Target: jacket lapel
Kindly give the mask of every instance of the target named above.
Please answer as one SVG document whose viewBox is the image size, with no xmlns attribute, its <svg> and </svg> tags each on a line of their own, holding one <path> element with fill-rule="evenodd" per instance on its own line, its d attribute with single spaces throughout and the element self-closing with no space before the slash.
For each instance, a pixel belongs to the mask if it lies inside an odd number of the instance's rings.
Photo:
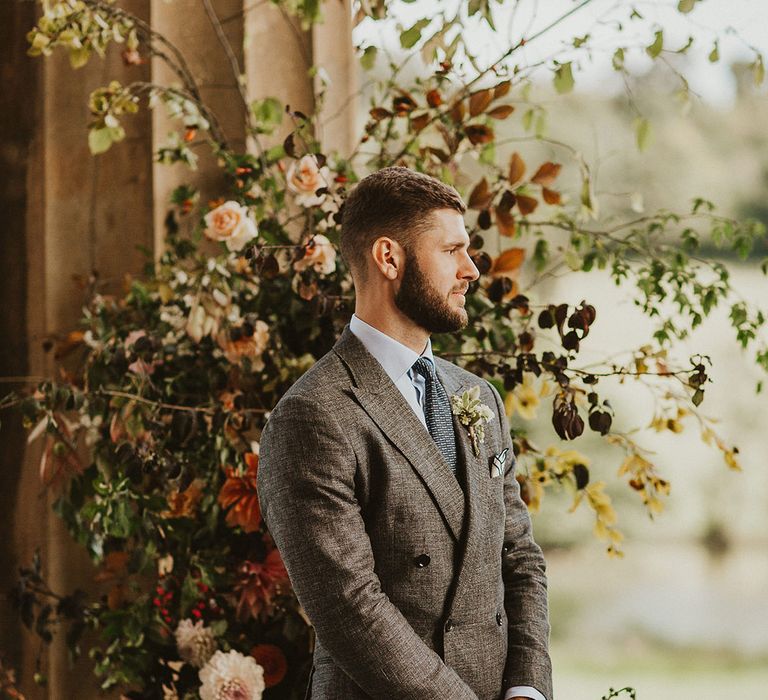
<svg viewBox="0 0 768 700">
<path fill-rule="evenodd" d="M 460 423 L 454 414 L 453 419 L 459 463 L 463 466 L 464 486 L 468 507 L 467 525 L 457 582 L 453 592 L 453 600 L 462 600 L 474 594 L 473 572 L 482 571 L 482 562 L 478 560 L 487 554 L 483 541 L 485 520 L 488 516 L 487 506 L 483 497 L 483 491 L 488 485 L 484 482 L 489 478 L 486 467 L 488 459 L 487 449 L 481 444 L 478 457 L 474 454 L 467 428 Z M 436 364 L 438 377 L 449 395 L 462 392 L 471 387 L 456 377 L 449 362 L 437 359 Z"/>
<path fill-rule="evenodd" d="M 361 341 L 352 333 L 347 325 L 333 348 L 352 374 L 354 385 L 348 389 L 351 394 L 392 443 L 403 455 L 419 475 L 441 512 L 451 533 L 457 542 L 461 539 L 465 514 L 464 493 L 442 454 L 427 430 L 376 359 L 369 353 Z M 461 447 L 458 457 L 460 462 L 465 447 Z M 457 430 L 457 422 L 454 416 L 454 429 Z"/>
</svg>

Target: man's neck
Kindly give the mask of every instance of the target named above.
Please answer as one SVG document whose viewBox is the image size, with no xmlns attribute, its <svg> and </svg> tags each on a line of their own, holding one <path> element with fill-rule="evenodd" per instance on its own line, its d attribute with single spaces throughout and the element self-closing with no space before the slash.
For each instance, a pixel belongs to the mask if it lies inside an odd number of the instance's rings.
<svg viewBox="0 0 768 700">
<path fill-rule="evenodd" d="M 366 323 L 411 349 L 418 354 L 422 354 L 427 345 L 430 335 L 426 330 L 404 317 L 406 324 L 399 319 L 393 319 L 380 314 L 372 314 L 356 308 L 355 315 Z"/>
</svg>

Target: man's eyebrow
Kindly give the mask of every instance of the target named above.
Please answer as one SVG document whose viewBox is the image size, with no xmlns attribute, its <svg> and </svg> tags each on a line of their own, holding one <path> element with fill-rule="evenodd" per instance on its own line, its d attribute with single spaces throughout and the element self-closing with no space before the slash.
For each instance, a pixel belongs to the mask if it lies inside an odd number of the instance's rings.
<svg viewBox="0 0 768 700">
<path fill-rule="evenodd" d="M 464 246 L 468 247 L 470 242 L 469 239 L 463 239 L 459 240 L 455 240 L 447 242 L 445 247 L 464 247 Z"/>
</svg>

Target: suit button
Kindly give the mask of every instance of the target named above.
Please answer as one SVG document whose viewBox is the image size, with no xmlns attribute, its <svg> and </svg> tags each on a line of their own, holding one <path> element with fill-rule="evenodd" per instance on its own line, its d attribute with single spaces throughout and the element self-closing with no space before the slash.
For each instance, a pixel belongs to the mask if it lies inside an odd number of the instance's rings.
<svg viewBox="0 0 768 700">
<path fill-rule="evenodd" d="M 502 626 L 503 622 L 503 618 L 501 613 L 497 613 L 496 616 L 496 621 L 498 626 Z"/>
<path fill-rule="evenodd" d="M 419 568 L 423 568 L 430 564 L 431 559 L 428 554 L 425 553 L 413 558 L 413 562 L 415 566 Z"/>
<path fill-rule="evenodd" d="M 445 632 L 450 632 L 454 628 L 454 624 L 452 620 L 450 619 L 446 621 L 444 628 Z"/>
</svg>

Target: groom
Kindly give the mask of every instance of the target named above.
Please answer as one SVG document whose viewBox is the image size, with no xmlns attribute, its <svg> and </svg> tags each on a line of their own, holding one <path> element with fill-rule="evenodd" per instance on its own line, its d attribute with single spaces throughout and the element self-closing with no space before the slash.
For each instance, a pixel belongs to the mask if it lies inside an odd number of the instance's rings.
<svg viewBox="0 0 768 700">
<path fill-rule="evenodd" d="M 356 311 L 333 348 L 293 385 L 272 412 L 261 437 L 258 489 L 264 519 L 285 562 L 295 593 L 316 630 L 316 646 L 308 696 L 316 700 L 502 700 L 513 698 L 552 700 L 545 566 L 541 551 L 532 539 L 530 520 L 514 475 L 515 460 L 503 404 L 495 388 L 481 378 L 431 354 L 430 334 L 460 331 L 468 322 L 464 295 L 479 273 L 467 252 L 469 241 L 462 218 L 466 208 L 456 191 L 433 178 L 402 167 L 390 167 L 366 176 L 348 196 L 342 215 L 341 251 L 352 272 L 356 295 Z M 475 387 L 493 415 L 476 455 L 467 430 L 451 412 L 449 397 Z"/>
</svg>

